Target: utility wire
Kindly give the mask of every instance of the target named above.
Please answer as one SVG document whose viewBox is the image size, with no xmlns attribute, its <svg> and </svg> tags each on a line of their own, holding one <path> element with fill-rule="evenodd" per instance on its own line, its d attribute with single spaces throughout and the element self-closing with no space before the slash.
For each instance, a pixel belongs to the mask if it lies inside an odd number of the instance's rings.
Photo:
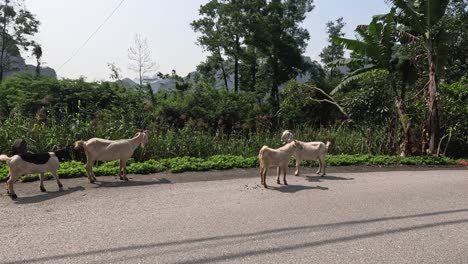
<svg viewBox="0 0 468 264">
<path fill-rule="evenodd" d="M 125 0 L 121 0 L 119 3 L 110 14 L 96 29 L 81 46 L 71 55 L 69 59 L 64 62 L 58 69 L 59 70 L 61 69 L 73 59 L 87 44 L 98 32 L 105 24 L 115 13 L 118 10 Z"/>
</svg>

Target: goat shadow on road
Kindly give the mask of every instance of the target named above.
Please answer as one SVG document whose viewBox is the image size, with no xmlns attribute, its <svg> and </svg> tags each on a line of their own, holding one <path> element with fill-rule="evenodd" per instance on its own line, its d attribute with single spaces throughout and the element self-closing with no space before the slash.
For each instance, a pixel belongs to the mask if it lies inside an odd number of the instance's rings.
<svg viewBox="0 0 468 264">
<path fill-rule="evenodd" d="M 67 189 L 60 190 L 51 192 L 47 192 L 39 195 L 26 197 L 18 197 L 15 201 L 16 204 L 31 204 L 44 202 L 53 199 L 63 196 L 68 195 L 72 193 L 85 190 L 85 188 L 81 186 L 78 186 L 74 187 L 70 187 Z"/>
<path fill-rule="evenodd" d="M 160 184 L 171 184 L 172 182 L 166 178 L 162 178 L 157 180 L 147 181 L 143 181 L 133 180 L 131 177 L 129 181 L 122 181 L 118 179 L 114 181 L 99 181 L 99 177 L 98 180 L 95 184 L 96 186 L 97 184 L 97 188 L 116 188 L 127 187 L 144 186 Z"/>
<path fill-rule="evenodd" d="M 325 180 L 340 180 L 347 181 L 354 180 L 354 178 L 349 178 L 337 176 L 325 175 L 327 176 L 306 176 L 305 178 L 310 182 L 322 182 Z"/>
<path fill-rule="evenodd" d="M 305 190 L 320 190 L 325 191 L 323 190 L 327 190 L 330 188 L 319 186 L 320 185 L 315 186 L 311 186 L 295 185 L 283 185 L 279 187 L 270 186 L 267 188 L 284 193 L 294 193 Z"/>
</svg>

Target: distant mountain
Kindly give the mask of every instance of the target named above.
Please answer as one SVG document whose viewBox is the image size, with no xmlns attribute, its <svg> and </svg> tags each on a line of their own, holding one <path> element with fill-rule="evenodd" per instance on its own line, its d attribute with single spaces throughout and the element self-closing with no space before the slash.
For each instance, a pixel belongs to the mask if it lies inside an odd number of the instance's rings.
<svg viewBox="0 0 468 264">
<path fill-rule="evenodd" d="M 156 92 L 162 90 L 174 90 L 176 86 L 176 81 L 172 79 L 166 79 L 156 78 L 149 80 L 145 80 L 145 84 L 150 84 L 152 88 L 153 91 Z M 119 81 L 122 85 L 128 89 L 133 88 L 139 85 L 139 81 L 133 80 L 129 78 L 125 78 Z"/>
<path fill-rule="evenodd" d="M 20 57 L 16 56 L 11 56 L 9 57 L 10 61 L 10 70 L 4 72 L 4 76 L 7 77 L 10 75 L 15 74 L 28 74 L 35 75 L 36 73 L 36 67 L 37 66 L 33 65 L 26 64 L 24 59 Z M 42 76 L 57 77 L 56 71 L 52 68 L 48 67 L 41 67 L 41 68 L 40 72 Z"/>
<path fill-rule="evenodd" d="M 129 78 L 125 78 L 117 81 L 119 83 L 123 86 L 128 89 L 132 88 L 138 85 L 138 84 Z"/>
</svg>

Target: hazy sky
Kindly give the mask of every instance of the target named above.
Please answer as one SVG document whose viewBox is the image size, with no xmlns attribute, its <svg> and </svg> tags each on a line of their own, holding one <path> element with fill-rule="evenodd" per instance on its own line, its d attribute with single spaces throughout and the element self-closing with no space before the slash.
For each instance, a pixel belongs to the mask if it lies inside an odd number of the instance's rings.
<svg viewBox="0 0 468 264">
<path fill-rule="evenodd" d="M 124 76 L 134 78 L 135 74 L 128 69 L 127 49 L 132 43 L 134 35 L 138 33 L 147 37 L 153 58 L 158 64 L 158 71 L 169 73 L 173 68 L 181 75 L 185 75 L 193 70 L 206 56 L 201 48 L 195 44 L 197 36 L 190 27 L 191 21 L 197 19 L 199 6 L 208 0 L 126 0 L 116 13 L 72 60 L 61 68 L 60 67 L 84 42 L 89 36 L 105 19 L 121 0 L 25 0 L 27 8 L 36 15 L 41 24 L 40 31 L 34 38 L 42 44 L 44 64 L 57 70 L 59 77 L 74 78 L 86 76 L 88 80 L 107 80 L 110 72 L 107 67 L 107 62 L 115 62 L 122 70 Z M 315 9 L 308 14 L 303 26 L 309 30 L 311 37 L 305 55 L 319 60 L 318 55 L 323 47 L 327 45 L 327 36 L 325 30 L 325 22 L 343 16 L 346 23 L 345 32 L 348 37 L 354 37 L 353 29 L 358 25 L 370 22 L 373 15 L 387 12 L 388 8 L 382 0 L 315 0 Z"/>
</svg>

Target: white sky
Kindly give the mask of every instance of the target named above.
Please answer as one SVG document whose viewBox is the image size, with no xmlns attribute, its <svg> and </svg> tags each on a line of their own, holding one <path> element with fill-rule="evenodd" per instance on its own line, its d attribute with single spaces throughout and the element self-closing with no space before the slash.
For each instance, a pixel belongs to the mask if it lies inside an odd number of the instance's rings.
<svg viewBox="0 0 468 264">
<path fill-rule="evenodd" d="M 132 44 L 134 35 L 138 33 L 148 38 L 149 45 L 153 58 L 158 64 L 158 71 L 169 74 L 173 68 L 182 76 L 194 70 L 199 63 L 205 58 L 202 48 L 195 44 L 197 36 L 190 27 L 190 23 L 198 17 L 198 8 L 208 0 L 126 0 L 120 8 L 114 15 L 79 53 L 67 64 L 60 69 L 59 68 L 84 42 L 89 36 L 105 19 L 121 0 L 25 0 L 28 9 L 35 14 L 41 23 L 40 30 L 35 39 L 42 44 L 44 64 L 55 69 L 59 77 L 72 78 L 86 76 L 88 80 L 107 80 L 110 73 L 107 67 L 107 62 L 115 62 L 121 69 L 124 76 L 134 78 L 135 74 L 128 70 L 127 48 Z M 385 5 L 384 0 L 315 0 L 315 9 L 309 13 L 304 25 L 308 29 L 311 36 L 305 55 L 319 61 L 318 55 L 327 42 L 327 36 L 325 30 L 325 22 L 343 16 L 347 25 L 344 30 L 348 37 L 354 37 L 353 29 L 358 25 L 370 22 L 373 15 L 387 12 L 389 8 Z"/>
</svg>

